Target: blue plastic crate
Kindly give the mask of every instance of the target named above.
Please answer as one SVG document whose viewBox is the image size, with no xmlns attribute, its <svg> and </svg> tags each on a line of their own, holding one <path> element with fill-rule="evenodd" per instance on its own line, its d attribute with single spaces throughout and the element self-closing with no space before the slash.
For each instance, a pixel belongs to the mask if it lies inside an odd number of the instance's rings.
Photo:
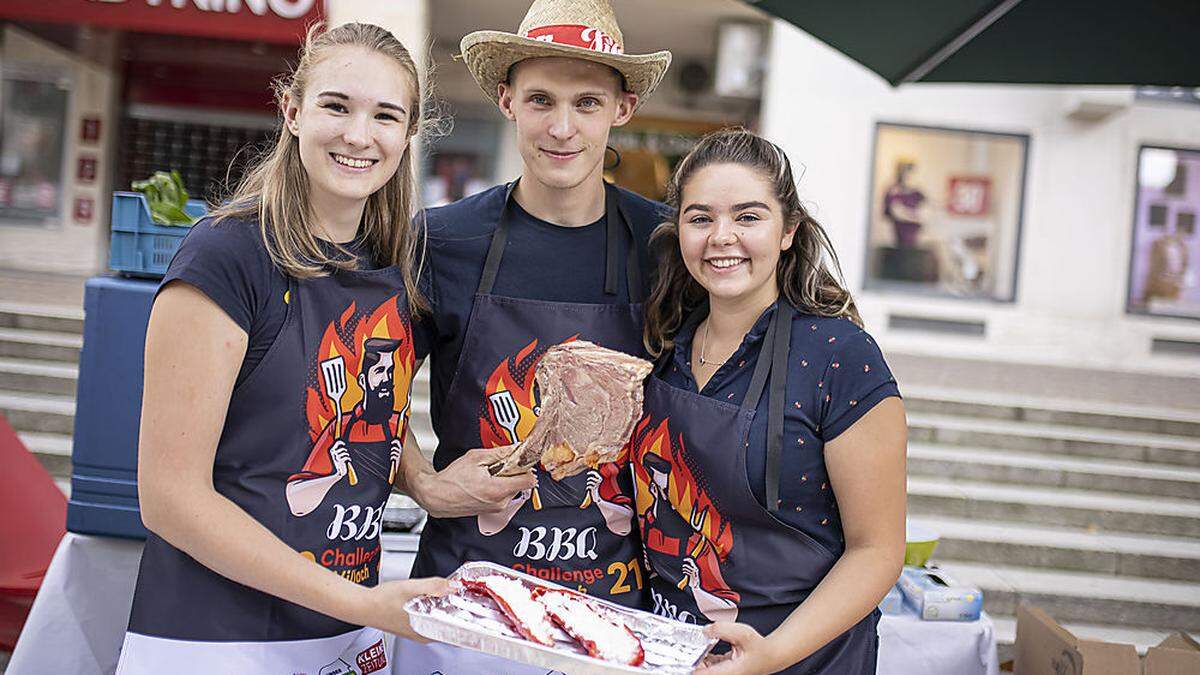
<svg viewBox="0 0 1200 675">
<path fill-rule="evenodd" d="M 73 439 L 71 490 L 67 515 L 67 530 L 78 533 L 138 538 L 147 536 L 139 511 L 136 475 L 142 389 L 144 343 L 153 297 L 158 285 L 157 281 L 95 276 L 85 284 L 84 344 L 80 357 Z"/>
<path fill-rule="evenodd" d="M 190 228 L 181 226 L 161 226 L 153 222 L 144 194 L 131 192 L 115 192 L 113 196 L 111 223 L 110 268 L 127 276 L 148 277 L 163 277 L 177 249 Z M 184 211 L 195 218 L 207 214 L 207 205 L 201 200 L 188 200 Z"/>
</svg>

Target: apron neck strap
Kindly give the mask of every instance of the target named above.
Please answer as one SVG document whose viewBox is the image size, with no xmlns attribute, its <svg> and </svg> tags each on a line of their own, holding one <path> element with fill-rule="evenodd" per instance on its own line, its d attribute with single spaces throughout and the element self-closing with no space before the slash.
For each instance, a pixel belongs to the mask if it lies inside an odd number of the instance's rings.
<svg viewBox="0 0 1200 675">
<path fill-rule="evenodd" d="M 618 295 L 619 245 L 624 230 L 629 240 L 629 248 L 626 258 L 627 284 L 630 302 L 641 302 L 645 297 L 641 279 L 640 255 L 630 222 L 621 206 L 617 189 L 610 184 L 604 183 L 605 197 L 606 259 L 604 292 L 608 295 Z M 509 228 L 509 221 L 514 191 L 520 179 L 508 185 L 499 220 L 491 240 L 477 292 L 481 294 L 491 294 L 495 283 L 506 246 Z"/>
<path fill-rule="evenodd" d="M 481 294 L 490 294 L 493 288 L 506 245 L 508 232 L 508 216 L 513 193 L 519 181 L 512 181 L 507 188 L 498 223 L 491 240 L 477 292 Z"/>
<path fill-rule="evenodd" d="M 766 506 L 771 512 L 778 509 L 781 459 L 783 442 L 783 429 L 789 352 L 794 313 L 792 305 L 781 294 L 767 330 L 759 357 L 752 375 L 751 384 L 743 401 L 742 410 L 756 410 L 764 390 L 769 385 L 765 470 Z"/>
<path fill-rule="evenodd" d="M 786 372 L 787 347 L 790 341 L 790 331 L 794 310 L 784 297 L 780 296 L 763 338 L 763 342 L 742 407 L 748 410 L 756 410 L 770 378 L 777 370 L 776 366 L 781 352 L 776 346 L 779 342 L 777 338 L 782 331 L 784 338 L 781 345 L 783 362 L 782 366 Z"/>
</svg>

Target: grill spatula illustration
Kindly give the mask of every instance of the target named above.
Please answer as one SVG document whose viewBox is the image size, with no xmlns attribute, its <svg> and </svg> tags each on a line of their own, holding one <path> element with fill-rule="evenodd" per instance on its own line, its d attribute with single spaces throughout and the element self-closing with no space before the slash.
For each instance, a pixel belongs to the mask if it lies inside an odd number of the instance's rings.
<svg viewBox="0 0 1200 675">
<path fill-rule="evenodd" d="M 320 361 L 321 372 L 323 377 L 324 388 L 335 408 L 335 433 L 334 437 L 335 441 L 342 440 L 342 408 L 341 403 L 347 387 L 345 360 L 341 355 Z M 358 481 L 354 466 L 347 460 L 348 479 L 351 486 L 355 486 Z"/>
</svg>

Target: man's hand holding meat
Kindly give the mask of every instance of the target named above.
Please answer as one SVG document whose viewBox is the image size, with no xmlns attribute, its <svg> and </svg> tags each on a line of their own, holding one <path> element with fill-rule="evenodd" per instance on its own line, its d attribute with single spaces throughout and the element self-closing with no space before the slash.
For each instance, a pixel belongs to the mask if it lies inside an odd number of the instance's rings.
<svg viewBox="0 0 1200 675">
<path fill-rule="evenodd" d="M 512 477 L 492 476 L 487 467 L 512 452 L 512 446 L 472 449 L 440 471 L 436 471 L 428 459 L 424 457 L 414 443 L 411 452 L 402 453 L 401 464 L 408 492 L 432 516 L 442 518 L 462 517 L 502 511 L 520 491 L 533 489 L 537 480 L 531 471 Z"/>
</svg>

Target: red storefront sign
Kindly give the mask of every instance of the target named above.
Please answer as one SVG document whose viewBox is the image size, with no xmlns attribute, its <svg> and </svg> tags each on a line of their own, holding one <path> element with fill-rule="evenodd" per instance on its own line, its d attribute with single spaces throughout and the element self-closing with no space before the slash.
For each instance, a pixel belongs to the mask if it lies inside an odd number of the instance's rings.
<svg viewBox="0 0 1200 675">
<path fill-rule="evenodd" d="M 292 44 L 298 43 L 307 27 L 324 16 L 324 0 L 3 0 L 0 4 L 0 19 L 85 24 L 136 32 L 176 34 L 264 42 Z"/>
</svg>

